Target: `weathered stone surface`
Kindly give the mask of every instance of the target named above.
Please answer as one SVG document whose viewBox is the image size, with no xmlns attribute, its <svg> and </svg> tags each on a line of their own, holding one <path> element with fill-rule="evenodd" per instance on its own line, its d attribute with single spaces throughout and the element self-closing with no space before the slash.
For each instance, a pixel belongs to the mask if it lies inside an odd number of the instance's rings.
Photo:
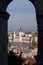
<svg viewBox="0 0 43 65">
<path fill-rule="evenodd" d="M 8 5 L 12 0 L 0 0 L 0 11 L 6 11 L 6 9 Z"/>
<path fill-rule="evenodd" d="M 10 15 L 6 12 L 6 11 L 8 4 L 13 0 L 0 0 L 0 65 L 8 65 L 8 55 L 7 57 L 8 53 L 7 47 L 8 45 L 8 32 L 7 29 L 8 31 L 7 26 L 7 20 L 8 20 Z"/>
<path fill-rule="evenodd" d="M 43 14 L 39 15 L 37 15 L 37 19 L 38 31 L 38 50 L 37 61 L 36 65 L 43 65 Z"/>
<path fill-rule="evenodd" d="M 7 51 L 8 41 L 8 35 L 7 32 L 8 34 L 7 27 L 7 20 L 9 16 L 9 15 L 6 11 L 6 13 L 1 12 L 3 13 L 0 12 L 0 65 L 7 65 L 8 64 L 7 53 L 8 55 Z M 1 16 L 1 14 L 2 14 L 2 15 Z"/>
<path fill-rule="evenodd" d="M 6 14 L 6 10 L 8 5 L 12 0 L 0 0 L 0 65 L 7 65 L 8 61 L 7 60 L 7 46 L 8 42 L 7 29 L 7 19 L 9 18 L 9 14 L 7 12 Z M 36 65 L 43 65 L 43 0 L 30 0 L 33 4 L 35 6 L 36 12 L 37 21 L 38 29 L 38 50 L 37 61 Z"/>
<path fill-rule="evenodd" d="M 32 2 L 36 9 L 38 15 L 39 14 L 43 14 L 43 0 L 28 0 Z"/>
<path fill-rule="evenodd" d="M 38 52 L 36 65 L 43 65 L 43 0 L 30 0 L 33 4 L 35 6 L 36 12 L 37 23 L 38 33 Z"/>
</svg>

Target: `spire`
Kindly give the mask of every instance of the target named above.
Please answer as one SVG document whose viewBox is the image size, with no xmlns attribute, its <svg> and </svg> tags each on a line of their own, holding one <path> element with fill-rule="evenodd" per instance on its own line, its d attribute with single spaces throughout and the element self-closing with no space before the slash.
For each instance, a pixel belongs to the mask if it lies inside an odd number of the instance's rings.
<svg viewBox="0 0 43 65">
<path fill-rule="evenodd" d="M 23 32 L 22 28 L 20 26 L 19 33 L 20 31 Z"/>
</svg>

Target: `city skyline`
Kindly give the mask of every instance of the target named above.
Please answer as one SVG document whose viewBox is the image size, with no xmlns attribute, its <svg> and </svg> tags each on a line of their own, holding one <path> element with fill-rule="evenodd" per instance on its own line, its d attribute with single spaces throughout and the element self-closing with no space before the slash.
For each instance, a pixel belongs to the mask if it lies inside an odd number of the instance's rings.
<svg viewBox="0 0 43 65">
<path fill-rule="evenodd" d="M 9 5 L 7 9 L 7 10 L 10 14 L 11 15 L 8 21 L 8 31 L 15 31 L 19 30 L 19 29 L 21 26 L 23 30 L 28 32 L 29 31 L 37 31 L 37 29 L 36 16 L 35 9 L 33 5 L 30 1 L 26 0 L 21 1 L 23 0 L 17 0 L 19 1 L 15 0 L 17 1 L 13 0 Z"/>
</svg>

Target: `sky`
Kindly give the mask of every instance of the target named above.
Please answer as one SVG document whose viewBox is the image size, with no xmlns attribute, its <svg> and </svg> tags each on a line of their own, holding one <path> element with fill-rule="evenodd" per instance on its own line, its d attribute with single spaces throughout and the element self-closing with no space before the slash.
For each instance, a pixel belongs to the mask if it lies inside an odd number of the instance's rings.
<svg viewBox="0 0 43 65">
<path fill-rule="evenodd" d="M 9 12 L 10 16 L 8 22 L 8 31 L 18 31 L 20 28 L 21 26 L 22 30 L 24 30 L 25 32 L 36 31 L 37 31 L 37 27 L 36 18 L 36 14 L 34 5 L 29 1 L 27 0 L 14 0 L 8 5 L 7 12 Z"/>
</svg>

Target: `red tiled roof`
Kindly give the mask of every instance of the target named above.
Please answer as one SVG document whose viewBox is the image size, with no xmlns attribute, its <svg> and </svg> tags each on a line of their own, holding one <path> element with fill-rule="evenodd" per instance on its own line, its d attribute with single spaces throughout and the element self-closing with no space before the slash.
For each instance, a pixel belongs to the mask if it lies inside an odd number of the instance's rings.
<svg viewBox="0 0 43 65">
<path fill-rule="evenodd" d="M 28 62 L 31 62 L 32 64 L 36 63 L 36 60 L 33 58 L 29 57 L 27 58 L 22 58 L 22 59 L 25 63 L 28 59 Z"/>
<path fill-rule="evenodd" d="M 28 57 L 27 60 L 32 63 L 36 63 L 36 60 L 34 58 Z"/>
</svg>

